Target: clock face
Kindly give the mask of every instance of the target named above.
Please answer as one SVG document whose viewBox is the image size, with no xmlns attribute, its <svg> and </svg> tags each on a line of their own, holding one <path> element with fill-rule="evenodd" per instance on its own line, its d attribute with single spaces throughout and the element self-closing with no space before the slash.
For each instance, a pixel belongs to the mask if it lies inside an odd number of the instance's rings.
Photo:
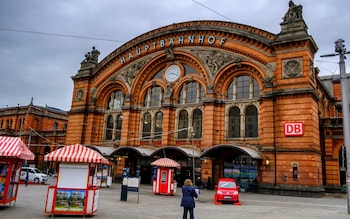
<svg viewBox="0 0 350 219">
<path fill-rule="evenodd" d="M 176 81 L 180 76 L 181 70 L 179 66 L 174 64 L 172 65 L 171 65 L 167 68 L 165 73 L 165 77 L 167 81 L 172 82 Z"/>
</svg>

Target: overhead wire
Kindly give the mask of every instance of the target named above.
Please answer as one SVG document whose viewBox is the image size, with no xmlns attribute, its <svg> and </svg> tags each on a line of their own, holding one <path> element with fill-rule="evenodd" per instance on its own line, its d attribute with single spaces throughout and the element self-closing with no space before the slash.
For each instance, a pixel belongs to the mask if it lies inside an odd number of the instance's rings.
<svg viewBox="0 0 350 219">
<path fill-rule="evenodd" d="M 20 32 L 25 33 L 35 34 L 44 35 L 56 36 L 63 37 L 75 38 L 92 40 L 107 41 L 114 42 L 118 42 L 123 43 L 126 42 L 122 40 L 112 39 L 101 38 L 84 36 L 73 35 L 63 34 L 53 33 L 34 31 L 29 30 L 25 30 L 6 28 L 0 27 L 0 31 L 1 31 Z"/>
<path fill-rule="evenodd" d="M 192 0 L 193 2 L 209 10 L 222 17 L 230 21 L 234 21 L 233 20 L 226 16 L 220 13 L 205 5 L 195 0 Z"/>
</svg>

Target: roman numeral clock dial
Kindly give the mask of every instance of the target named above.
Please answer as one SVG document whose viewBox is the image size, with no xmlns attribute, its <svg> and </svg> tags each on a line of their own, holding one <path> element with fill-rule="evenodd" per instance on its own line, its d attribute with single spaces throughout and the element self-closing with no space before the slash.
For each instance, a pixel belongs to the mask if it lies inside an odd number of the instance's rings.
<svg viewBox="0 0 350 219">
<path fill-rule="evenodd" d="M 175 64 L 170 65 L 166 70 L 165 73 L 165 77 L 168 82 L 174 82 L 179 79 L 181 72 L 181 70 L 179 66 Z"/>
</svg>

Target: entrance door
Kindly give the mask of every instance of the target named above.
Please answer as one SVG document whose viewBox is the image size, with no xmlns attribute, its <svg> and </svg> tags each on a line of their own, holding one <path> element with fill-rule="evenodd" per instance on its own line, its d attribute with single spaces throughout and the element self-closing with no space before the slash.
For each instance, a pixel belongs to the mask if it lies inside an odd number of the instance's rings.
<svg viewBox="0 0 350 219">
<path fill-rule="evenodd" d="M 164 169 L 163 168 L 160 172 L 160 177 L 159 188 L 159 192 L 162 193 L 166 193 L 168 190 L 168 177 L 169 171 Z"/>
</svg>

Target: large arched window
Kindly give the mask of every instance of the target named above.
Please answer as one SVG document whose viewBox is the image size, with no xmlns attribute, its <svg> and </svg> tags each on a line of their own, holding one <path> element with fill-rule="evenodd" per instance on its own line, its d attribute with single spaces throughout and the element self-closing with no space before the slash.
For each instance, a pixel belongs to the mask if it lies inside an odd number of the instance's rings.
<svg viewBox="0 0 350 219">
<path fill-rule="evenodd" d="M 161 112 L 157 112 L 156 114 L 154 126 L 154 139 L 161 139 L 162 135 L 162 127 L 163 117 L 163 113 Z"/>
<path fill-rule="evenodd" d="M 240 125 L 241 121 L 240 116 L 240 109 L 237 107 L 231 107 L 229 111 L 228 131 L 227 136 L 228 134 L 228 138 L 235 138 L 240 137 Z"/>
<path fill-rule="evenodd" d="M 159 86 L 155 86 L 153 87 L 148 89 L 146 96 L 145 94 L 144 102 L 144 106 L 160 106 L 162 105 L 162 101 L 163 89 Z"/>
<path fill-rule="evenodd" d="M 202 111 L 198 109 L 196 109 L 195 111 L 194 109 L 192 122 L 193 126 L 193 130 L 194 134 L 193 137 L 196 138 L 201 138 L 202 136 Z"/>
<path fill-rule="evenodd" d="M 110 114 L 107 118 L 106 124 L 105 139 L 106 140 L 112 140 L 113 127 L 114 121 L 112 114 L 111 116 Z"/>
<path fill-rule="evenodd" d="M 143 119 L 142 137 L 144 139 L 149 139 L 151 137 L 151 133 L 152 121 L 151 114 L 147 112 L 147 113 L 144 114 Z"/>
<path fill-rule="evenodd" d="M 113 110 L 117 110 L 122 108 L 124 100 L 124 95 L 122 91 L 117 91 L 112 93 L 108 104 L 107 109 Z"/>
<path fill-rule="evenodd" d="M 258 120 L 257 109 L 256 107 L 251 105 L 246 108 L 245 125 L 245 136 L 248 137 L 257 137 L 258 135 Z"/>
<path fill-rule="evenodd" d="M 179 121 L 178 130 L 179 128 L 178 137 L 179 139 L 188 138 L 188 120 L 189 120 L 188 116 L 188 112 L 185 110 L 181 110 L 179 114 Z"/>
</svg>

